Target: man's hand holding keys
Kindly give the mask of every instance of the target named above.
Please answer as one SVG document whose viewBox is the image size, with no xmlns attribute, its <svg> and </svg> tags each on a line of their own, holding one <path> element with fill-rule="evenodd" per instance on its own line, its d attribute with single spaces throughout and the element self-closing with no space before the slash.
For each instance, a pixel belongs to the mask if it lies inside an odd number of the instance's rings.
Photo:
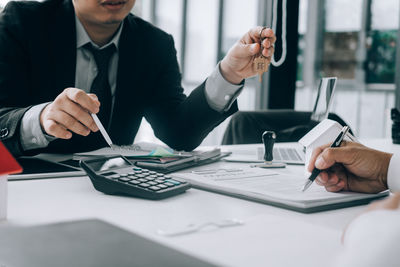
<svg viewBox="0 0 400 267">
<path fill-rule="evenodd" d="M 95 114 L 99 112 L 100 104 L 95 94 L 88 94 L 81 89 L 73 88 L 66 88 L 62 93 L 57 96 L 55 100 L 44 108 L 40 115 L 40 123 L 42 128 L 47 134 L 63 139 L 70 139 L 72 136 L 72 132 L 83 136 L 87 136 L 92 132 L 98 131 L 98 128 L 89 113 L 93 113 Z"/>
<path fill-rule="evenodd" d="M 223 77 L 232 84 L 239 84 L 244 79 L 255 75 L 258 73 L 253 64 L 254 60 L 261 55 L 265 58 L 265 62 L 268 66 L 271 62 L 271 58 L 274 52 L 274 44 L 276 40 L 274 32 L 268 28 L 259 26 L 250 30 L 230 49 L 228 53 L 221 62 L 220 66 Z"/>
</svg>

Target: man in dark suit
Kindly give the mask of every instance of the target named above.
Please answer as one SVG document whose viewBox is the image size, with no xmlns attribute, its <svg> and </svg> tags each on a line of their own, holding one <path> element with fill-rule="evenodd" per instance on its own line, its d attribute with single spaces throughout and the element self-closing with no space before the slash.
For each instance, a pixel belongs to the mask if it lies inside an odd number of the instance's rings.
<svg viewBox="0 0 400 267">
<path fill-rule="evenodd" d="M 187 97 L 183 92 L 180 73 L 172 37 L 164 32 L 130 13 L 136 0 L 50 0 L 42 2 L 10 2 L 0 16 L 0 138 L 14 155 L 32 154 L 42 152 L 71 152 L 95 149 L 106 145 L 89 113 L 97 113 L 115 144 L 132 144 L 143 116 L 150 122 L 157 137 L 173 148 L 180 150 L 193 150 L 213 128 L 237 110 L 236 98 L 243 86 L 243 79 L 256 74 L 252 67 L 253 60 L 261 51 L 269 64 L 275 40 L 272 30 L 259 27 L 252 29 L 237 42 L 204 83 L 199 86 Z"/>
</svg>

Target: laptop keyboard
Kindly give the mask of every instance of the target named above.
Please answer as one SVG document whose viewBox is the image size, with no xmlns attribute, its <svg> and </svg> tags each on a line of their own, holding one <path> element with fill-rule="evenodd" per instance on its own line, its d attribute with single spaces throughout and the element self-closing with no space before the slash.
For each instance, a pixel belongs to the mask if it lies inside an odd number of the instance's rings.
<svg viewBox="0 0 400 267">
<path fill-rule="evenodd" d="M 303 157 L 302 157 L 299 155 L 297 150 L 293 148 L 274 148 L 273 151 L 273 156 L 274 160 L 279 161 L 303 161 Z"/>
</svg>

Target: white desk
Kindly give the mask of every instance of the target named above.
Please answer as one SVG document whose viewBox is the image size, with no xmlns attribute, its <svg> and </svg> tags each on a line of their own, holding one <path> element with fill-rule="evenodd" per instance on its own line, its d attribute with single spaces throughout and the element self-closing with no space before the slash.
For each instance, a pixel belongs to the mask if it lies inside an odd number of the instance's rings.
<svg viewBox="0 0 400 267">
<path fill-rule="evenodd" d="M 233 266 L 325 266 L 341 248 L 340 241 L 341 233 L 346 224 L 364 210 L 364 206 L 343 209 L 311 214 L 303 214 L 266 205 L 194 189 L 178 196 L 160 201 L 152 201 L 126 197 L 104 195 L 93 188 L 88 178 L 79 176 L 78 178 L 65 178 L 9 182 L 8 221 L 1 224 L 30 225 L 88 218 L 99 218 L 124 228 L 191 254 L 220 265 Z M 157 229 L 168 229 L 193 223 L 222 220 L 226 218 L 238 218 L 246 222 L 242 226 L 206 231 L 178 237 L 166 237 L 156 234 Z M 389 142 L 375 140 L 368 143 L 375 147 L 380 147 L 391 151 L 400 149 Z M 218 162 L 201 168 L 229 166 L 238 166 L 237 163 Z M 303 166 L 291 166 L 287 169 L 292 171 Z M 232 148 L 241 148 L 239 145 Z"/>
</svg>

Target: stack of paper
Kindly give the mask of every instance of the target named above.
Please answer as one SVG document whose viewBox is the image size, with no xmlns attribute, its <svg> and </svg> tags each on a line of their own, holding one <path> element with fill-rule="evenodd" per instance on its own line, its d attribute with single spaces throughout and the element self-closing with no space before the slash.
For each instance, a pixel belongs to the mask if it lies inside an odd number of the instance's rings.
<svg viewBox="0 0 400 267">
<path fill-rule="evenodd" d="M 176 177 L 184 179 L 191 183 L 193 187 L 247 199 L 289 209 L 307 213 L 325 210 L 364 204 L 374 199 L 386 196 L 388 195 L 388 190 L 377 194 L 366 194 L 350 192 L 343 192 L 335 193 L 327 192 L 324 187 L 318 186 L 314 184 L 306 192 L 302 192 L 302 187 L 306 178 L 302 175 L 289 175 L 271 171 L 266 169 L 245 167 L 247 168 L 206 170 L 202 171 L 195 171 L 188 173 L 177 173 L 172 175 Z"/>
</svg>

